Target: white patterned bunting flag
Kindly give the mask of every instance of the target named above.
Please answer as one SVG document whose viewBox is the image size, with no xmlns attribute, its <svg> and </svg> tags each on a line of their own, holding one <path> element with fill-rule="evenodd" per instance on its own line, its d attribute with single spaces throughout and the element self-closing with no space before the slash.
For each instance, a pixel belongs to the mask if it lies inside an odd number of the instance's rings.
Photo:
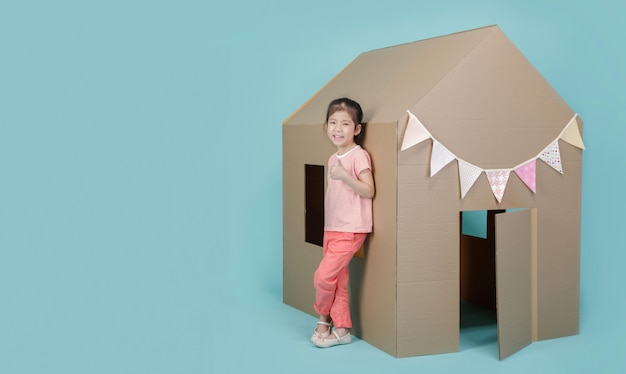
<svg viewBox="0 0 626 374">
<path fill-rule="evenodd" d="M 560 155 L 558 140 L 555 141 L 545 148 L 539 156 L 540 159 L 563 175 L 563 172 Z"/>
<path fill-rule="evenodd" d="M 482 169 L 463 160 L 458 158 L 459 174 L 460 181 L 461 187 L 461 198 L 463 199 L 467 193 L 471 188 L 482 172 Z"/>
<path fill-rule="evenodd" d="M 563 175 L 563 171 L 558 140 L 561 139 L 570 144 L 581 149 L 585 148 L 578 126 L 576 113 L 559 135 L 559 136 L 538 155 L 510 169 L 494 169 L 484 170 L 457 157 L 442 144 L 433 137 L 419 119 L 408 110 L 409 117 L 402 144 L 401 150 L 407 149 L 429 138 L 433 140 L 430 164 L 430 177 L 434 176 L 444 167 L 456 158 L 458 164 L 461 193 L 462 200 L 475 183 L 481 173 L 485 172 L 495 198 L 500 203 L 504 195 L 511 171 L 514 171 L 523 182 L 532 192 L 536 194 L 536 160 L 540 159 Z"/>
<path fill-rule="evenodd" d="M 423 141 L 432 137 L 420 121 L 410 112 L 408 112 L 409 116 L 407 125 L 403 139 L 401 150 L 405 150 Z"/>
<path fill-rule="evenodd" d="M 447 148 L 437 141 L 438 140 L 433 139 L 433 148 L 431 153 L 430 174 L 431 178 L 433 176 L 449 163 L 457 157 L 450 152 Z"/>
</svg>

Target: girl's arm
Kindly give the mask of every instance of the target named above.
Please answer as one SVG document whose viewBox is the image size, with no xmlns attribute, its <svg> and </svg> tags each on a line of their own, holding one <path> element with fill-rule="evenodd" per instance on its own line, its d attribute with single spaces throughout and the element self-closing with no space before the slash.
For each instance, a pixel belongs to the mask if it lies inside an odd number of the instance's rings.
<svg viewBox="0 0 626 374">
<path fill-rule="evenodd" d="M 372 173 L 370 169 L 363 170 L 359 175 L 358 179 L 352 177 L 345 169 L 341 163 L 341 161 L 339 161 L 338 165 L 331 167 L 331 178 L 341 180 L 361 196 L 367 198 L 373 198 L 375 194 L 375 187 Z"/>
</svg>

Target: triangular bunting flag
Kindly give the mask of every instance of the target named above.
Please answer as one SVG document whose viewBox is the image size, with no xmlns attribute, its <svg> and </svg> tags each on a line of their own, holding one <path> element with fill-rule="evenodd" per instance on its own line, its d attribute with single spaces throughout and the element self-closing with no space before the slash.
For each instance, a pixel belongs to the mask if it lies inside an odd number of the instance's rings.
<svg viewBox="0 0 626 374">
<path fill-rule="evenodd" d="M 445 166 L 457 157 L 452 153 L 440 143 L 437 140 L 433 139 L 433 146 L 431 155 L 430 172 L 430 176 L 433 176 Z"/>
<path fill-rule="evenodd" d="M 494 169 L 484 170 L 459 158 L 433 137 L 422 123 L 414 114 L 407 110 L 408 120 L 401 147 L 402 151 L 422 142 L 427 139 L 432 139 L 432 146 L 430 164 L 430 176 L 431 178 L 452 161 L 456 159 L 458 163 L 461 199 L 463 199 L 476 182 L 482 172 L 486 173 L 492 192 L 499 203 L 502 201 L 511 171 L 514 171 L 523 182 L 532 192 L 536 194 L 536 167 L 538 158 L 563 175 L 563 169 L 559 146 L 559 139 L 583 150 L 585 148 L 578 125 L 577 114 L 573 116 L 556 139 L 534 158 L 523 163 L 512 169 Z"/>
<path fill-rule="evenodd" d="M 561 137 L 561 139 L 572 145 L 584 150 L 585 148 L 578 126 L 576 119 L 577 116 L 574 116 L 565 129 Z"/>
<path fill-rule="evenodd" d="M 533 193 L 536 193 L 536 158 L 529 161 L 514 169 L 515 172 L 519 177 Z"/>
<path fill-rule="evenodd" d="M 551 144 L 547 147 L 544 150 L 539 156 L 543 161 L 556 170 L 563 175 L 563 171 L 561 161 L 559 148 L 558 143 L 558 139 Z"/>
<path fill-rule="evenodd" d="M 490 185 L 494 195 L 498 202 L 501 202 L 505 191 L 509 176 L 510 170 L 506 169 L 497 170 L 485 170 Z"/>
<path fill-rule="evenodd" d="M 461 198 L 463 199 L 467 193 L 471 188 L 482 172 L 482 169 L 467 162 L 461 159 L 458 159 L 459 167 L 459 173 L 461 188 Z"/>
<path fill-rule="evenodd" d="M 420 121 L 412 113 L 407 111 L 409 115 L 409 119 L 407 125 L 403 139 L 401 150 L 407 149 L 431 137 L 430 133 L 426 129 Z"/>
</svg>

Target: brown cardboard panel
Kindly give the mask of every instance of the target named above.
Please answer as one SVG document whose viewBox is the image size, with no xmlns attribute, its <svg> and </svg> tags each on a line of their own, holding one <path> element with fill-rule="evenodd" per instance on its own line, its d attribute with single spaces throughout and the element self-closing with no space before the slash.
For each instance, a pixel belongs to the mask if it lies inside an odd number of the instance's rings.
<svg viewBox="0 0 626 374">
<path fill-rule="evenodd" d="M 398 166 L 398 282 L 440 281 L 454 278 L 458 279 L 459 236 L 458 175 L 455 162 L 448 165 L 433 177 L 429 177 L 429 166 L 423 162 L 430 159 L 430 142 L 426 141 L 410 149 L 419 150 L 419 155 L 405 160 L 407 164 Z"/>
<path fill-rule="evenodd" d="M 531 221 L 531 210 L 521 210 L 513 212 L 497 214 L 495 218 L 496 265 L 498 338 L 499 346 L 499 358 L 503 359 L 518 351 L 532 342 L 532 294 L 531 287 L 532 263 L 532 234 L 531 229 L 536 223 Z"/>
<path fill-rule="evenodd" d="M 433 178 L 428 177 L 429 173 L 430 142 L 426 141 L 408 150 L 406 155 L 400 154 L 398 172 L 398 312 L 398 356 L 423 355 L 438 352 L 450 352 L 458 350 L 460 315 L 459 238 L 458 173 L 454 164 L 446 166 Z"/>
<path fill-rule="evenodd" d="M 283 242 L 283 301 L 287 304 L 313 315 L 314 292 L 313 283 L 313 275 L 322 256 L 322 247 L 305 242 L 305 168 L 304 164 L 322 165 L 326 168 L 327 161 L 334 148 L 327 140 L 321 125 L 317 126 L 283 126 L 283 211 L 284 215 L 283 226 L 284 235 Z"/>
<path fill-rule="evenodd" d="M 364 148 L 371 154 L 376 188 L 376 195 L 373 202 L 373 210 L 374 228 L 366 243 L 364 260 L 356 258 L 352 260 L 350 267 L 351 310 L 353 315 L 353 332 L 371 344 L 388 353 L 394 354 L 396 350 L 396 269 L 397 265 L 396 244 L 396 236 L 397 206 L 396 201 L 397 155 L 395 151 L 397 135 L 397 123 L 377 124 L 367 126 Z"/>
<path fill-rule="evenodd" d="M 483 168 L 495 168 L 512 167 L 537 155 L 543 148 L 557 137 L 574 113 L 554 90 L 498 28 L 492 28 L 487 36 L 416 105 L 410 109 L 422 122 L 434 137 L 460 158 Z"/>
<path fill-rule="evenodd" d="M 459 351 L 460 307 L 458 289 L 458 279 L 449 281 L 405 283 L 398 283 L 398 346 L 397 357 L 405 357 Z M 448 297 L 452 294 L 456 297 Z"/>
<path fill-rule="evenodd" d="M 564 161 L 564 174 L 560 174 L 544 164 L 537 166 L 538 187 L 537 202 L 542 208 L 537 210 L 538 218 L 537 238 L 538 242 L 538 267 L 537 272 L 538 292 L 537 309 L 538 339 L 540 340 L 577 334 L 579 329 L 580 269 L 581 175 L 581 150 L 560 141 L 561 156 Z"/>
<path fill-rule="evenodd" d="M 538 259 L 537 252 L 538 248 L 537 231 L 537 227 L 538 217 L 536 208 L 530 209 L 531 218 L 531 311 L 532 333 L 532 341 L 538 341 L 538 317 L 537 313 L 538 309 L 537 307 L 538 301 L 538 278 L 537 274 L 538 268 Z"/>
<path fill-rule="evenodd" d="M 389 123 L 396 121 L 425 94 L 433 87 L 483 38 L 491 31 L 489 27 L 469 31 L 366 52 L 360 55 L 303 106 L 287 120 L 285 124 L 303 124 L 322 123 L 327 105 L 334 98 L 344 96 L 352 97 L 363 106 L 368 122 Z"/>
</svg>

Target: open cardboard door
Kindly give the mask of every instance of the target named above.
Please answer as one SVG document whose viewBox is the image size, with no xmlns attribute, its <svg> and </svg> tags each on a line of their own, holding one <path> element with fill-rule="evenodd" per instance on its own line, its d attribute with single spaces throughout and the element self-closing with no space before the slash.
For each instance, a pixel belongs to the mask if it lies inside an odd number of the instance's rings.
<svg viewBox="0 0 626 374">
<path fill-rule="evenodd" d="M 495 215 L 496 274 L 496 298 L 499 356 L 501 360 L 520 350 L 532 342 L 532 295 L 531 291 L 532 253 L 532 212 L 529 208 Z"/>
</svg>

